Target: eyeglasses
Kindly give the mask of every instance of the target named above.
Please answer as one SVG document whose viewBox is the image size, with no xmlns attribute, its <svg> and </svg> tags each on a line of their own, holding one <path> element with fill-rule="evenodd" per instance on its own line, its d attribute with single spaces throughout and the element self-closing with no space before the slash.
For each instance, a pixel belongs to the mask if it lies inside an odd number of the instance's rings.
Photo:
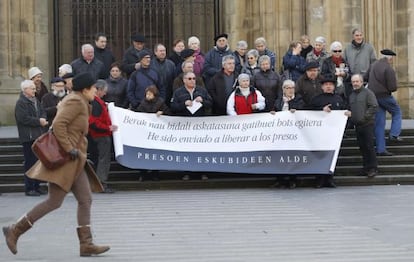
<svg viewBox="0 0 414 262">
<path fill-rule="evenodd" d="M 338 53 L 342 52 L 342 50 L 334 50 L 331 52 Z"/>
<path fill-rule="evenodd" d="M 196 80 L 196 78 L 194 77 L 189 77 L 185 79 L 189 80 Z"/>
</svg>

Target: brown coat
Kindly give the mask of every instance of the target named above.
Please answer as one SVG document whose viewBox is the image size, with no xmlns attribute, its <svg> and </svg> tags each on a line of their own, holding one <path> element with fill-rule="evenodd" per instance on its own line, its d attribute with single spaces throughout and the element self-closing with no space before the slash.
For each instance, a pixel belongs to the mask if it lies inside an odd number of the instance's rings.
<svg viewBox="0 0 414 262">
<path fill-rule="evenodd" d="M 52 170 L 48 169 L 39 161 L 26 173 L 31 178 L 56 184 L 61 187 L 64 191 L 69 192 L 76 178 L 85 170 L 88 176 L 92 189 L 101 188 L 101 185 L 94 184 L 99 181 L 90 167 L 85 167 L 87 155 L 87 141 L 86 136 L 88 132 L 88 121 L 91 110 L 90 102 L 79 92 L 73 92 L 66 96 L 59 105 L 57 113 L 53 123 L 53 131 L 58 141 L 64 150 L 69 152 L 76 147 L 79 151 L 79 156 L 76 160 L 72 160 L 57 169 Z"/>
</svg>

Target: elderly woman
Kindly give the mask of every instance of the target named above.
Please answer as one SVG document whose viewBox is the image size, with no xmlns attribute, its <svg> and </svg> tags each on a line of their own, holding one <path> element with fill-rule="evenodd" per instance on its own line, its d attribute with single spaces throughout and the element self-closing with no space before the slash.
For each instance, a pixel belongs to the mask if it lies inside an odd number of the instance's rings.
<svg viewBox="0 0 414 262">
<path fill-rule="evenodd" d="M 343 48 L 341 43 L 335 40 L 330 46 L 331 55 L 326 58 L 323 62 L 321 66 L 321 75 L 325 78 L 336 78 L 336 85 L 335 92 L 346 97 L 352 92 L 352 89 L 350 81 L 351 75 L 349 72 L 349 67 L 346 63 L 342 55 Z M 344 94 L 345 88 L 347 89 L 346 94 Z"/>
<path fill-rule="evenodd" d="M 260 71 L 260 69 L 258 65 L 259 52 L 255 49 L 252 49 L 248 51 L 246 55 L 247 61 L 244 65 L 241 72 L 245 74 L 247 74 L 251 77 L 253 77 L 256 73 Z"/>
<path fill-rule="evenodd" d="M 103 98 L 105 102 L 114 102 L 115 106 L 124 108 L 128 108 L 129 102 L 127 96 L 127 92 L 128 80 L 122 76 L 122 72 L 121 67 L 119 63 L 113 63 L 110 67 L 110 76 L 106 80 L 108 86 L 108 90 Z"/>
<path fill-rule="evenodd" d="M 307 54 L 306 60 L 308 63 L 313 61 L 318 62 L 319 66 L 321 66 L 321 64 L 324 58 L 325 58 L 329 55 L 328 54 L 325 49 L 326 44 L 326 40 L 324 37 L 320 36 L 318 36 L 317 38 L 316 36 L 314 47 L 312 51 Z"/>
<path fill-rule="evenodd" d="M 295 82 L 291 80 L 285 80 L 282 85 L 282 90 L 283 94 L 277 99 L 276 99 L 274 107 L 276 112 L 277 111 L 289 111 L 293 112 L 298 109 L 303 109 L 304 107 L 304 102 L 300 94 L 295 94 Z"/>
<path fill-rule="evenodd" d="M 80 256 L 89 256 L 103 253 L 109 250 L 109 246 L 98 246 L 93 244 L 90 225 L 90 217 L 92 198 L 90 186 L 98 186 L 102 191 L 102 187 L 97 179 L 95 174 L 91 172 L 87 172 L 84 170 L 91 170 L 90 166 L 86 165 L 86 155 L 87 141 L 85 136 L 88 132 L 88 123 L 89 113 L 91 109 L 89 103 L 94 100 L 96 92 L 95 82 L 93 77 L 88 73 L 80 73 L 73 80 L 73 92 L 65 97 L 59 106 L 53 125 L 53 131 L 57 140 L 61 146 L 71 157 L 71 161 L 56 169 L 52 170 L 48 169 L 39 161 L 29 170 L 27 175 L 32 178 L 49 182 L 48 185 L 49 195 L 45 200 L 37 205 L 24 215 L 14 224 L 2 228 L 8 247 L 13 254 L 17 254 L 17 241 L 20 236 L 31 228 L 35 222 L 50 212 L 60 207 L 67 193 L 71 191 L 74 195 L 78 203 L 77 212 L 77 216 L 78 224 L 77 231 L 80 243 Z M 89 183 L 89 180 L 96 183 Z"/>
<path fill-rule="evenodd" d="M 193 56 L 194 58 L 194 72 L 196 75 L 197 76 L 201 76 L 202 74 L 204 63 L 205 62 L 204 55 L 201 51 L 200 46 L 200 42 L 199 38 L 195 36 L 191 36 L 188 40 L 188 48 L 189 48 L 195 51 L 194 52 Z"/>
<path fill-rule="evenodd" d="M 227 101 L 227 115 L 233 115 L 248 114 L 264 110 L 265 106 L 265 99 L 262 95 L 260 91 L 256 90 L 256 88 L 250 86 L 250 75 L 241 73 L 238 77 L 239 86 L 236 87 L 235 91 L 232 92 Z"/>
</svg>

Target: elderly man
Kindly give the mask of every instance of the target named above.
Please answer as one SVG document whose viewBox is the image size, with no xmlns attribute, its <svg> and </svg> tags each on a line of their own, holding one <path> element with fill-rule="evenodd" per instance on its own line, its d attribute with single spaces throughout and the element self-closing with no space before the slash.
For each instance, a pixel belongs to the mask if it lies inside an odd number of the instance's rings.
<svg viewBox="0 0 414 262">
<path fill-rule="evenodd" d="M 66 82 L 63 78 L 57 77 L 56 77 L 51 80 L 51 92 L 45 95 L 43 98 L 41 103 L 45 111 L 47 116 L 48 122 L 52 124 L 57 112 L 57 106 L 66 94 L 66 92 L 65 88 Z"/>
<path fill-rule="evenodd" d="M 228 55 L 233 55 L 228 44 L 228 34 L 218 34 L 214 39 L 216 45 L 206 53 L 205 57 L 205 61 L 202 75 L 204 79 L 206 84 L 208 85 L 211 78 L 218 72 L 222 69 L 222 58 Z"/>
<path fill-rule="evenodd" d="M 332 110 L 346 110 L 346 104 L 343 100 L 342 97 L 334 92 L 335 91 L 336 79 L 332 78 L 327 78 L 320 81 L 322 85 L 322 93 L 312 98 L 311 103 L 311 109 L 316 110 L 322 110 L 328 113 Z M 326 187 L 335 188 L 336 186 L 333 180 L 333 175 L 317 175 L 316 178 L 316 182 L 315 187 L 317 188 Z"/>
<path fill-rule="evenodd" d="M 376 142 L 376 151 L 379 156 L 390 156 L 393 154 L 386 150 L 385 134 L 386 112 L 391 113 L 392 117 L 391 127 L 389 137 L 389 141 L 403 141 L 399 136 L 401 132 L 402 119 L 402 115 L 400 107 L 395 99 L 391 94 L 397 90 L 397 83 L 396 74 L 391 65 L 393 61 L 393 57 L 397 54 L 390 49 L 385 49 L 381 50 L 382 58 L 372 64 L 370 70 L 366 76 L 368 79 L 368 88 L 373 91 L 377 99 L 379 106 L 376 116 L 375 132 Z"/>
<path fill-rule="evenodd" d="M 377 99 L 372 91 L 364 87 L 363 82 L 363 78 L 361 74 L 356 74 L 351 77 L 351 83 L 354 91 L 350 94 L 349 101 L 350 112 L 347 112 L 347 114 L 355 125 L 356 136 L 363 160 L 363 168 L 359 175 L 365 175 L 369 177 L 374 177 L 377 173 L 377 159 L 373 142 L 374 138 L 374 130 L 375 116 L 378 106 Z"/>
<path fill-rule="evenodd" d="M 19 139 L 23 146 L 24 162 L 24 168 L 25 196 L 40 196 L 40 194 L 46 194 L 47 192 L 41 189 L 39 182 L 40 181 L 29 178 L 26 173 L 36 162 L 38 160 L 31 148 L 34 141 L 36 139 L 47 130 L 47 126 L 49 123 L 46 118 L 46 114 L 37 98 L 35 97 L 36 89 L 34 82 L 31 80 L 24 80 L 21 84 L 21 94 L 15 105 L 15 117 L 18 131 Z"/>
<path fill-rule="evenodd" d="M 80 73 L 84 73 L 87 72 L 91 74 L 94 78 L 95 80 L 103 78 L 105 78 L 104 65 L 102 62 L 95 58 L 94 51 L 94 47 L 90 44 L 86 44 L 82 45 L 81 49 L 82 57 L 78 58 L 71 62 L 71 64 L 73 71 L 74 76 L 75 76 Z"/>
<path fill-rule="evenodd" d="M 180 87 L 184 85 L 183 76 L 185 73 L 190 72 L 194 72 L 193 65 L 194 67 L 193 62 L 189 61 L 185 61 L 181 64 L 182 72 L 183 73 L 180 74 L 174 79 L 173 84 L 173 92 Z M 196 85 L 198 86 L 205 87 L 202 77 L 196 76 Z"/>
<path fill-rule="evenodd" d="M 205 116 L 209 108 L 211 108 L 212 102 L 211 98 L 206 89 L 202 87 L 196 85 L 196 75 L 192 72 L 188 72 L 183 75 L 184 86 L 180 87 L 174 92 L 173 97 L 171 101 L 171 110 L 174 115 L 183 116 Z M 201 107 L 198 110 L 192 111 L 192 107 L 196 106 L 199 102 Z"/>
<path fill-rule="evenodd" d="M 311 109 L 311 102 L 312 98 L 322 93 L 321 85 L 320 80 L 321 82 L 322 78 L 319 74 L 319 64 L 314 61 L 309 63 L 305 67 L 306 72 L 298 79 L 296 85 L 297 89 L 297 93 L 301 95 L 303 99 L 305 104 L 304 109 Z"/>
<path fill-rule="evenodd" d="M 364 41 L 363 32 L 359 29 L 352 29 L 352 42 L 348 44 L 344 50 L 343 56 L 345 60 L 348 64 L 350 68 L 350 72 L 354 74 L 361 74 L 363 75 L 368 72 L 371 64 L 376 61 L 375 49 L 372 45 Z"/>
<path fill-rule="evenodd" d="M 216 115 L 226 115 L 227 100 L 230 95 L 234 90 L 237 80 L 237 75 L 235 72 L 235 59 L 233 55 L 227 55 L 222 58 L 222 70 L 216 73 L 207 86 L 208 91 L 211 96 L 213 100 L 213 113 Z"/>
<path fill-rule="evenodd" d="M 145 45 L 146 40 L 144 36 L 140 34 L 136 34 L 131 37 L 132 44 L 125 52 L 123 58 L 121 67 L 122 71 L 126 73 L 128 77 L 129 78 L 132 73 L 140 67 L 139 55 L 141 51 L 146 50 L 146 52 L 151 53 L 150 49 L 146 48 Z"/>
</svg>

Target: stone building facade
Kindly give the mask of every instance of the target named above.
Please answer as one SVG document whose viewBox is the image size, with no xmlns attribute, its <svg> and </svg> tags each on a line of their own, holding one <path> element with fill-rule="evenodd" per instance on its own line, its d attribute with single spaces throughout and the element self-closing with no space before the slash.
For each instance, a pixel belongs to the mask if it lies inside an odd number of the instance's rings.
<svg viewBox="0 0 414 262">
<path fill-rule="evenodd" d="M 395 95 L 403 109 L 404 118 L 414 118 L 414 70 L 410 67 L 414 66 L 414 51 L 411 47 L 414 42 L 414 11 L 414 1 L 406 0 L 243 0 L 211 0 L 212 8 L 208 7 L 203 17 L 196 11 L 192 13 L 180 7 L 196 1 L 186 0 L 177 1 L 171 0 L 170 3 L 175 4 L 173 17 L 174 37 L 186 38 L 191 35 L 199 35 L 204 52 L 212 46 L 214 34 L 222 32 L 228 33 L 231 47 L 234 48 L 237 40 L 245 39 L 251 48 L 256 37 L 265 36 L 270 49 L 276 51 L 279 65 L 290 41 L 297 39 L 303 34 L 307 34 L 313 38 L 320 35 L 324 36 L 329 43 L 336 40 L 346 45 L 351 41 L 351 30 L 357 27 L 363 30 L 366 41 L 372 43 L 378 54 L 381 49 L 390 48 L 398 52 L 394 64 L 398 76 L 399 88 Z M 52 0 L 1 0 L 0 5 L 0 74 L 0 125 L 14 125 L 14 105 L 20 91 L 19 84 L 27 75 L 28 67 L 37 66 L 44 72 L 44 82 L 47 83 L 54 73 L 62 56 L 75 58 L 79 54 L 67 53 L 73 45 L 71 37 L 63 36 L 61 43 L 67 43 L 61 47 L 56 47 L 56 30 L 68 21 L 65 19 L 57 20 L 57 8 L 62 8 Z M 183 16 L 190 21 L 183 22 Z M 64 4 L 72 0 L 62 0 Z M 138 0 L 118 0 L 134 2 Z M 193 26 L 188 26 L 191 22 Z"/>
</svg>

